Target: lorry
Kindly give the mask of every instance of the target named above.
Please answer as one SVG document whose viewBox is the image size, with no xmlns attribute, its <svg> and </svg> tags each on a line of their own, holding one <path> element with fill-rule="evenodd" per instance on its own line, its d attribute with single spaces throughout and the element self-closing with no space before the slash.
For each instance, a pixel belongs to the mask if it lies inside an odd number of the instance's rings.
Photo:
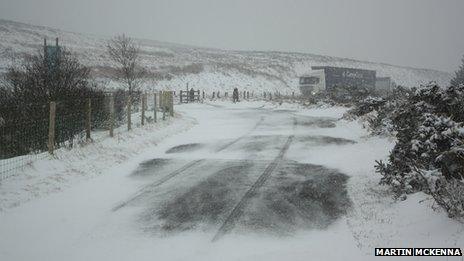
<svg viewBox="0 0 464 261">
<path fill-rule="evenodd" d="M 299 87 L 303 96 L 310 96 L 322 92 L 329 92 L 334 90 L 338 87 L 353 87 L 364 88 L 374 90 L 376 82 L 376 71 L 372 70 L 327 66 L 311 66 L 312 71 L 308 74 L 302 75 L 299 79 Z"/>
</svg>

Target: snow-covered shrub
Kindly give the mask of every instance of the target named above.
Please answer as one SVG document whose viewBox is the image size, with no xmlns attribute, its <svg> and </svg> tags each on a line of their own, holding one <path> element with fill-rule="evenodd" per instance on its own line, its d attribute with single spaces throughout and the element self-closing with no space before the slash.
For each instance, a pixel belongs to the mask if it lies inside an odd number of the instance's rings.
<svg viewBox="0 0 464 261">
<path fill-rule="evenodd" d="M 464 184 L 462 180 L 450 179 L 446 179 L 441 176 L 440 181 L 437 185 L 436 191 L 434 197 L 437 201 L 448 213 L 450 217 L 455 218 L 464 218 Z"/>
<path fill-rule="evenodd" d="M 462 63 L 458 70 L 455 73 L 455 78 L 454 76 L 452 80 L 451 78 L 451 82 L 450 82 L 452 86 L 460 86 L 464 85 L 464 57 L 463 55 L 462 62 Z"/>
<path fill-rule="evenodd" d="M 387 101 L 384 99 L 380 97 L 368 97 L 356 103 L 355 107 L 351 111 L 351 113 L 357 116 L 361 116 L 371 112 L 375 110 L 376 111 L 377 111 L 383 106 L 384 106 Z"/>
<path fill-rule="evenodd" d="M 101 90 L 97 89 L 94 82 L 89 68 L 81 64 L 76 55 L 62 48 L 52 65 L 42 52 L 27 57 L 19 63 L 9 67 L 0 84 L 0 116 L 2 123 L 0 127 L 0 158 L 13 157 L 33 152 L 43 151 L 47 149 L 48 136 L 49 102 L 55 100 L 57 108 L 55 139 L 56 143 L 63 143 L 82 133 L 83 127 L 82 119 L 87 99 L 92 98 L 92 108 L 91 112 L 92 128 L 104 127 L 108 111 L 105 105 L 105 93 Z"/>
<path fill-rule="evenodd" d="M 448 211 L 450 216 L 459 217 L 464 215 L 463 209 L 464 173 L 464 116 L 463 112 L 464 104 L 464 92 L 462 87 L 451 87 L 442 89 L 435 85 L 430 85 L 423 88 L 416 90 L 401 105 L 396 107 L 388 117 L 391 121 L 393 131 L 396 133 L 397 143 L 391 152 L 387 163 L 379 161 L 376 166 L 377 170 L 382 176 L 381 183 L 390 185 L 398 197 L 405 197 L 406 194 L 421 191 L 432 194 L 438 204 Z"/>
<path fill-rule="evenodd" d="M 398 87 L 385 98 L 370 96 L 355 103 L 353 108 L 343 117 L 350 119 L 358 118 L 367 123 L 367 126 L 370 132 L 375 135 L 393 134 L 394 133 L 391 120 L 391 116 L 397 108 L 401 108 L 411 94 L 411 90 L 402 87 Z"/>
<path fill-rule="evenodd" d="M 450 179 L 446 177 L 438 170 L 427 171 L 423 170 L 416 170 L 417 174 L 421 176 L 424 181 L 427 185 L 425 192 L 430 194 L 440 206 L 444 208 L 447 212 L 450 217 L 460 219 L 464 218 L 464 183 L 462 179 Z"/>
</svg>

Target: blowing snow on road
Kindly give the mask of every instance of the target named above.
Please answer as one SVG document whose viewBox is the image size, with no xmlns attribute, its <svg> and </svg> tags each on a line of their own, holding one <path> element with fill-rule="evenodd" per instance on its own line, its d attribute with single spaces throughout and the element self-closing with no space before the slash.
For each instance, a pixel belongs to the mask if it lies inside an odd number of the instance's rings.
<svg viewBox="0 0 464 261">
<path fill-rule="evenodd" d="M 462 235 L 450 233 L 459 225 L 449 220 L 444 228 L 442 214 L 433 212 L 429 207 L 417 204 L 421 196 L 412 197 L 398 206 L 386 194 L 388 190 L 376 184 L 378 178 L 373 175 L 373 161 L 385 157 L 393 145 L 388 139 L 368 136 L 360 124 L 339 119 L 347 109 L 340 107 L 303 109 L 296 105 L 288 104 L 278 106 L 263 102 L 245 102 L 237 104 L 226 102 L 216 102 L 209 104 L 190 104 L 177 107 L 183 118 L 197 123 L 193 127 L 183 133 L 170 136 L 155 146 L 147 148 L 140 154 L 88 180 L 76 182 L 59 192 L 40 197 L 0 213 L 0 260 L 280 260 L 287 258 L 294 260 L 333 259 L 369 260 L 374 247 L 389 245 L 436 244 L 436 238 L 423 236 L 420 230 L 440 222 L 443 230 L 439 236 L 449 244 L 462 243 Z M 412 207 L 416 216 L 429 215 L 428 219 L 420 219 L 414 224 L 404 225 L 400 220 Z M 28 251 L 20 250 L 27 246 Z"/>
</svg>

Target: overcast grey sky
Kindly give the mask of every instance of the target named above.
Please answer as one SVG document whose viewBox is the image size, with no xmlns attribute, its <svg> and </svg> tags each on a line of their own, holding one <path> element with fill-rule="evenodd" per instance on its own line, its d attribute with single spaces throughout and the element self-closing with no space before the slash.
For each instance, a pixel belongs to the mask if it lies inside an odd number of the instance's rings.
<svg viewBox="0 0 464 261">
<path fill-rule="evenodd" d="M 451 72 L 456 69 L 464 52 L 464 0 L 253 0 L 0 0 L 0 18 L 55 27 L 71 31 L 108 35 L 119 33 L 126 33 L 130 36 L 209 47 L 240 50 L 271 50 L 305 52 L 410 66 L 437 69 Z"/>
</svg>

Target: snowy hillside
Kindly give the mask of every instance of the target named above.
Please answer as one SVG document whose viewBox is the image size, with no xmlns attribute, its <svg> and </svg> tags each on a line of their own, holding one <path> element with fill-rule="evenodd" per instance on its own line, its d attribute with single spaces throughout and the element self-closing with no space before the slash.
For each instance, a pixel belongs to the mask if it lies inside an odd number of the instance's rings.
<svg viewBox="0 0 464 261">
<path fill-rule="evenodd" d="M 227 51 L 223 50 L 197 47 L 139 39 L 139 43 L 143 53 L 143 63 L 157 76 L 151 81 L 147 82 L 147 88 L 158 88 L 179 89 L 185 87 L 186 83 L 195 88 L 209 90 L 218 90 L 235 87 L 252 90 L 278 90 L 282 92 L 297 90 L 297 76 L 309 71 L 311 66 L 328 65 L 369 69 L 376 70 L 378 76 L 390 76 L 398 84 L 406 86 L 416 86 L 420 84 L 435 81 L 441 85 L 447 85 L 451 77 L 449 73 L 425 69 L 419 69 L 326 56 L 299 53 L 247 51 Z M 37 51 L 43 43 L 44 36 L 53 43 L 54 37 L 59 37 L 62 45 L 79 55 L 82 62 L 93 67 L 95 73 L 99 76 L 104 76 L 106 69 L 111 65 L 105 53 L 105 43 L 109 38 L 103 37 L 74 33 L 46 27 L 36 26 L 4 20 L 0 20 L 0 72 L 4 71 L 11 61 L 11 57 L 22 57 L 21 54 L 28 54 Z"/>
</svg>

